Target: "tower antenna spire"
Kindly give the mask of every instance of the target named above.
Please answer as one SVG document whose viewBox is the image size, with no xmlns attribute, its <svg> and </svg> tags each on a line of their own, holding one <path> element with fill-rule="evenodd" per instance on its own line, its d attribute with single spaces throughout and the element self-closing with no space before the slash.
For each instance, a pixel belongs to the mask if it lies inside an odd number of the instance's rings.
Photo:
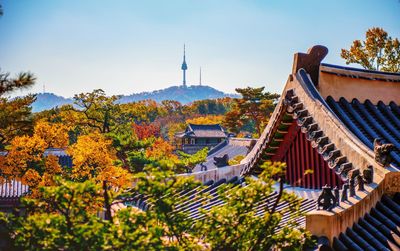
<svg viewBox="0 0 400 251">
<path fill-rule="evenodd" d="M 185 45 L 184 43 L 184 47 L 183 62 L 181 68 L 183 71 L 183 87 L 186 87 L 186 74 L 187 66 L 185 56 Z"/>
<path fill-rule="evenodd" d="M 199 82 L 200 87 L 202 84 L 202 71 L 200 66 L 200 69 Z"/>
</svg>

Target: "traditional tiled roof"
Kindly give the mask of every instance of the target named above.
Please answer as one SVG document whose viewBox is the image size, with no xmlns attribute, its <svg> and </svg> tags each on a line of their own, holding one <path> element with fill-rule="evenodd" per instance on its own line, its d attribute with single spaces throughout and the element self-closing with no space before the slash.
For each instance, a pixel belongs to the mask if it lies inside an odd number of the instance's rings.
<svg viewBox="0 0 400 251">
<path fill-rule="evenodd" d="M 199 125 L 193 124 L 189 124 L 185 132 L 176 134 L 177 137 L 183 137 L 185 136 L 195 138 L 226 138 L 227 136 L 223 128 L 218 124 Z"/>
<path fill-rule="evenodd" d="M 11 199 L 17 200 L 29 191 L 29 186 L 23 185 L 21 181 L 15 180 L 7 180 L 9 181 L 0 182 L 0 207 L 1 205 L 1 201 L 7 201 Z M 50 148 L 45 150 L 44 154 L 45 156 L 52 155 L 59 157 L 59 163 L 62 167 L 66 167 L 68 168 L 72 167 L 72 161 L 71 157 L 66 154 L 65 149 L 57 148 Z M 1 156 L 4 156 L 8 153 L 4 151 L 0 153 Z"/>
<path fill-rule="evenodd" d="M 391 166 L 400 171 L 400 107 L 393 102 L 386 104 L 380 100 L 377 105 L 372 104 L 371 101 L 367 100 L 362 104 L 358 99 L 354 99 L 350 102 L 344 98 L 340 98 L 340 100 L 336 101 L 330 96 L 326 99 L 329 105 L 335 113 L 346 125 L 366 146 L 372 150 L 374 149 L 373 143 L 376 138 L 384 139 L 385 143 L 391 143 L 395 145 L 395 150 L 390 153 L 393 158 L 393 162 Z"/>
<path fill-rule="evenodd" d="M 246 156 L 251 149 L 251 143 L 256 140 L 248 139 L 229 138 L 210 150 L 207 157 L 205 162 L 203 164 L 208 170 L 216 168 L 214 157 L 221 157 L 227 154 L 230 160 L 238 156 Z M 201 166 L 199 163 L 192 172 L 201 171 Z"/>
<path fill-rule="evenodd" d="M 64 156 L 68 156 L 64 148 L 49 148 L 45 150 L 44 154 L 45 156 L 52 155 L 59 157 Z"/>
<path fill-rule="evenodd" d="M 323 162 L 326 161 L 329 168 L 333 169 L 335 173 L 339 176 L 341 180 L 346 181 L 348 172 L 354 168 L 352 163 L 348 161 L 345 155 L 344 156 L 335 145 L 325 134 L 323 129 L 314 119 L 301 99 L 296 94 L 294 89 L 288 89 L 286 93 L 281 105 L 280 116 L 275 119 L 274 124 L 267 133 L 268 136 L 262 148 L 262 157 L 257 161 L 261 162 L 272 159 L 279 160 L 275 156 L 279 154 L 280 146 L 284 140 L 289 141 L 294 139 L 288 139 L 289 128 L 295 120 L 295 126 L 300 128 L 301 132 L 306 135 L 306 139 L 311 142 L 311 146 L 316 149 L 319 155 L 323 158 Z M 319 101 L 328 108 L 328 106 L 307 76 L 307 74 L 302 68 L 298 73 L 301 85 L 310 92 L 310 96 L 314 99 Z M 254 164 L 243 170 L 243 174 L 250 173 L 259 173 L 258 164 Z M 322 178 L 317 175 L 313 175 L 314 180 Z M 315 182 L 319 184 L 319 189 L 323 186 L 322 182 Z M 302 160 L 298 159 L 297 163 Z"/>
<path fill-rule="evenodd" d="M 266 160 L 288 162 L 287 180 L 305 179 L 306 183 L 297 183 L 302 186 L 308 183 L 310 178 L 302 175 L 308 166 L 317 166 L 313 169 L 314 174 L 310 179 L 316 179 L 319 188 L 328 180 L 335 185 L 332 175 L 340 177 L 339 181 L 347 183 L 350 178 L 360 177 L 367 168 L 373 168 L 374 176 L 373 183 L 365 185 L 367 190 L 356 191 L 350 202 L 337 207 L 331 213 L 315 212 L 308 214 L 310 231 L 319 235 L 328 235 L 330 240 L 371 209 L 385 192 L 400 192 L 400 175 L 397 175 L 400 163 L 400 94 L 400 74 L 361 70 L 356 68 L 319 64 L 328 51 L 318 46 L 311 49 L 308 54 L 302 53 L 296 54 L 292 73 L 289 77 L 278 104 L 259 140 L 253 149 L 241 163 L 241 175 L 258 174 L 258 166 Z M 394 144 L 394 150 L 390 153 L 393 162 L 387 168 L 377 161 L 373 143 L 378 138 L 384 142 Z M 331 224 L 322 228 L 316 223 L 323 219 Z M 325 164 L 334 172 L 323 171 Z M 315 156 L 315 152 L 320 155 L 320 159 Z"/>
<path fill-rule="evenodd" d="M 181 212 L 186 213 L 191 220 L 195 221 L 203 219 L 205 215 L 201 213 L 201 209 L 207 211 L 213 208 L 224 204 L 225 203 L 219 196 L 218 191 L 224 191 L 225 194 L 229 191 L 223 188 L 232 188 L 226 184 L 240 185 L 245 186 L 244 179 L 236 176 L 228 180 L 222 179 L 217 181 L 211 180 L 205 183 L 206 187 L 202 189 L 196 188 L 185 191 L 178 195 L 183 198 L 176 207 L 176 212 Z M 258 202 L 254 207 L 256 217 L 257 216 L 263 216 L 266 212 L 266 208 L 272 207 L 279 194 L 275 191 Z M 148 201 L 149 197 L 138 194 L 137 195 L 125 200 L 125 205 L 130 206 L 134 206 L 143 210 L 148 210 L 152 207 Z M 291 206 L 285 201 L 278 203 L 277 210 L 284 212 L 280 226 L 278 230 L 289 222 L 290 216 L 288 210 L 283 210 Z M 300 199 L 300 212 L 305 213 L 310 211 L 316 208 L 316 201 L 313 199 Z M 305 226 L 305 215 L 296 218 L 296 222 L 298 226 L 303 227 Z M 209 196 L 200 196 L 208 193 Z"/>
<path fill-rule="evenodd" d="M 374 250 L 400 250 L 400 194 L 397 193 L 393 198 L 383 194 L 382 200 L 377 203 L 376 207 L 372 208 L 370 212 L 358 220 L 358 222 L 354 223 L 352 227 L 348 227 L 345 232 L 341 233 L 337 238 L 334 238 L 333 247 L 336 251 L 355 250 L 353 251 Z"/>
<path fill-rule="evenodd" d="M 4 183 L 0 183 L 0 200 L 3 199 L 9 199 L 18 198 L 28 192 L 29 188 L 27 185 L 24 185 L 20 182 L 22 181 L 11 180 L 13 181 L 5 181 Z"/>
</svg>

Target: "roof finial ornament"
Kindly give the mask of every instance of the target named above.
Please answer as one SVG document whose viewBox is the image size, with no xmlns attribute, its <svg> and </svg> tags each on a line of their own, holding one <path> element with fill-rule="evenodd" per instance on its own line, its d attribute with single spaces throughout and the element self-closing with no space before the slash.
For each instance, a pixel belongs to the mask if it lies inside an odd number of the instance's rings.
<svg viewBox="0 0 400 251">
<path fill-rule="evenodd" d="M 312 82 L 313 80 L 314 85 L 318 85 L 319 68 L 322 61 L 328 53 L 328 48 L 324 46 L 320 45 L 315 45 L 306 52 L 308 53 L 296 53 L 294 56 L 294 60 L 293 64 L 292 73 L 294 76 L 298 71 L 298 70 L 302 68 L 310 75 Z"/>
</svg>

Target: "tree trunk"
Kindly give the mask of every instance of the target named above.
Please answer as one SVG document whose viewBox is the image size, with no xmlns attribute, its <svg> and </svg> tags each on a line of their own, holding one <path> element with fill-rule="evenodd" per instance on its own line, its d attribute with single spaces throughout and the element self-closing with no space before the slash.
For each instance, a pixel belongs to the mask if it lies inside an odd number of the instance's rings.
<svg viewBox="0 0 400 251">
<path fill-rule="evenodd" d="M 106 220 L 110 220 L 112 222 L 111 205 L 109 199 L 109 197 L 107 185 L 107 181 L 103 181 L 103 185 L 104 199 L 104 205 L 106 210 L 105 217 Z"/>
</svg>

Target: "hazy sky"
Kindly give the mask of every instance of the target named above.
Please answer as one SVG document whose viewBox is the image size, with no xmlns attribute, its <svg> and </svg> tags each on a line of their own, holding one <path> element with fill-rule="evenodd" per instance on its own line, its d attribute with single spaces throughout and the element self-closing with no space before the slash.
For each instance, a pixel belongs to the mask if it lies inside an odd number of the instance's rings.
<svg viewBox="0 0 400 251">
<path fill-rule="evenodd" d="M 293 54 L 299 51 L 305 52 L 311 45 L 320 44 L 327 46 L 330 51 L 324 62 L 345 65 L 339 55 L 341 48 L 348 48 L 354 39 L 363 38 L 366 30 L 374 26 L 382 27 L 393 37 L 400 37 L 400 0 L 337 0 L 333 1 L 311 0 L 298 1 L 278 0 L 180 0 L 139 1 L 127 0 L 0 0 L 4 10 L 4 16 L 0 18 L 0 64 L 2 71 L 9 71 L 14 74 L 22 70 L 32 71 L 38 78 L 38 84 L 29 91 L 41 92 L 45 83 L 46 91 L 66 96 L 99 88 L 103 89 L 109 94 L 127 94 L 164 88 L 182 83 L 181 65 L 183 44 L 186 43 L 188 68 L 187 77 L 189 84 L 197 84 L 199 80 L 199 66 L 203 69 L 203 83 L 227 92 L 234 92 L 234 88 L 248 86 L 266 86 L 267 90 L 280 93 L 291 70 Z"/>
</svg>

